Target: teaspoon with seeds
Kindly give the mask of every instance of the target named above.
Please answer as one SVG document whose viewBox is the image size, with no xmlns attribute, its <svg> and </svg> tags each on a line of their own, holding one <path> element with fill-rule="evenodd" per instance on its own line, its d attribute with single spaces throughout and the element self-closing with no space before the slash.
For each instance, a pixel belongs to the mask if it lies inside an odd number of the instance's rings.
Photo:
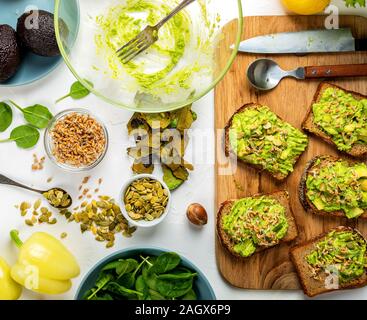
<svg viewBox="0 0 367 320">
<path fill-rule="evenodd" d="M 64 190 L 60 188 L 52 188 L 48 190 L 44 191 L 32 188 L 17 182 L 5 176 L 0 174 L 0 184 L 7 185 L 9 185 L 21 188 L 34 192 L 38 193 L 44 196 L 51 206 L 52 206 L 58 209 L 65 209 L 71 206 L 72 204 L 72 199 L 70 195 Z M 55 199 L 56 195 L 58 192 L 62 192 L 63 198 L 64 199 Z"/>
</svg>

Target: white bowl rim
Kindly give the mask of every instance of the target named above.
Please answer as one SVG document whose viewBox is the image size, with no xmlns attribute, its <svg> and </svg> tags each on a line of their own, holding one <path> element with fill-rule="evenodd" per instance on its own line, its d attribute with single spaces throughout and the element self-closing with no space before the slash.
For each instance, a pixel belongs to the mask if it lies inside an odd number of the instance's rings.
<svg viewBox="0 0 367 320">
<path fill-rule="evenodd" d="M 127 220 L 131 224 L 138 227 L 147 228 L 153 227 L 161 223 L 167 216 L 170 210 L 171 204 L 171 193 L 168 187 L 165 182 L 160 179 L 156 176 L 152 174 L 139 174 L 131 177 L 125 181 L 121 189 L 118 200 L 120 204 L 122 214 Z M 141 221 L 134 220 L 129 216 L 125 208 L 124 197 L 125 192 L 128 187 L 131 183 L 135 181 L 144 178 L 149 178 L 158 181 L 168 193 L 168 200 L 167 205 L 164 212 L 160 218 L 151 221 L 139 220 Z"/>
</svg>

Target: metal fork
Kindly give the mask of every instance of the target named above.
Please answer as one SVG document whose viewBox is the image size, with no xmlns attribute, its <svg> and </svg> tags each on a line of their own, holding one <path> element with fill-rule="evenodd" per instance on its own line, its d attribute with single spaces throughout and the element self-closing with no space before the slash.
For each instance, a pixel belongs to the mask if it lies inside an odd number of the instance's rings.
<svg viewBox="0 0 367 320">
<path fill-rule="evenodd" d="M 187 6 L 197 0 L 184 0 L 168 15 L 159 22 L 154 26 L 147 26 L 143 31 L 138 34 L 138 36 L 130 41 L 122 47 L 116 52 L 118 56 L 121 60 L 123 64 L 126 64 L 138 55 L 146 50 L 158 40 L 158 32 L 161 27 L 168 21 Z"/>
</svg>

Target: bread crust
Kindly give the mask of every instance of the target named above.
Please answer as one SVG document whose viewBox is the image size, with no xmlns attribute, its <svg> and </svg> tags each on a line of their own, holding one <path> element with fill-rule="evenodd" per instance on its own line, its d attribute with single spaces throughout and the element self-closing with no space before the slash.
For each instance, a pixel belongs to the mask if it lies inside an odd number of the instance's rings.
<svg viewBox="0 0 367 320">
<path fill-rule="evenodd" d="M 357 161 L 348 159 L 343 159 L 329 155 L 320 155 L 322 156 L 317 156 L 308 162 L 302 175 L 301 178 L 298 192 L 300 201 L 307 213 L 312 214 L 323 216 L 330 216 L 346 218 L 345 212 L 341 210 L 337 211 L 329 212 L 321 210 L 322 211 L 318 210 L 308 198 L 307 195 L 307 191 L 308 191 L 306 183 L 309 174 L 317 160 L 325 161 L 334 162 L 341 160 L 346 161 L 352 165 L 358 163 Z M 363 214 L 357 218 L 367 219 L 367 210 L 365 210 Z M 356 220 L 354 219 L 347 219 L 350 220 Z"/>
<path fill-rule="evenodd" d="M 252 164 L 242 160 L 238 158 L 236 153 L 230 148 L 229 134 L 233 119 L 236 114 L 240 113 L 246 109 L 251 108 L 257 108 L 261 107 L 261 105 L 254 103 L 249 103 L 244 105 L 235 112 L 230 119 L 227 124 L 225 128 L 225 154 L 227 157 L 231 154 L 235 156 L 238 160 L 239 161 L 260 172 L 265 172 L 275 179 L 279 181 L 282 181 L 287 178 L 289 174 L 285 175 L 280 173 L 272 173 L 263 168 L 261 165 Z M 294 166 L 295 166 L 301 156 L 304 152 L 303 152 L 295 159 L 295 163 Z M 285 122 L 282 118 L 277 115 L 278 118 Z"/>
<path fill-rule="evenodd" d="M 292 241 L 296 239 L 298 235 L 298 230 L 296 222 L 289 200 L 289 196 L 288 192 L 284 191 L 279 191 L 269 194 L 258 194 L 251 197 L 252 198 L 258 198 L 263 196 L 267 196 L 277 200 L 286 208 L 286 214 L 289 226 L 288 231 L 284 238 L 280 240 L 280 243 L 287 243 Z M 237 253 L 233 250 L 234 242 L 230 238 L 225 232 L 222 225 L 222 220 L 223 216 L 228 215 L 233 204 L 237 200 L 228 200 L 222 203 L 218 211 L 216 223 L 216 229 L 218 238 L 225 249 L 232 255 L 239 259 L 244 260 L 250 259 L 253 255 L 249 257 L 243 257 Z M 271 247 L 258 247 L 254 254 L 276 247 L 277 245 Z"/>
<path fill-rule="evenodd" d="M 359 236 L 363 238 L 366 243 L 366 240 L 358 230 L 348 227 L 343 226 L 339 226 L 328 231 L 312 239 L 300 244 L 293 246 L 290 250 L 290 257 L 295 267 L 300 282 L 304 292 L 307 296 L 312 297 L 325 293 L 330 292 L 348 289 L 358 288 L 363 287 L 367 285 L 367 276 L 366 269 L 364 274 L 359 278 L 350 282 L 351 283 L 340 285 L 340 289 L 328 289 L 324 287 L 325 276 L 319 281 L 312 278 L 311 274 L 308 269 L 304 260 L 307 255 L 314 249 L 314 245 L 325 237 L 326 235 L 335 230 L 338 231 L 352 231 L 359 234 Z"/>
<path fill-rule="evenodd" d="M 357 158 L 367 158 L 367 144 L 355 144 L 351 150 L 347 152 L 339 150 L 334 142 L 331 137 L 324 132 L 314 123 L 314 119 L 312 110 L 312 106 L 320 100 L 322 94 L 326 89 L 330 88 L 334 88 L 342 90 L 345 92 L 352 94 L 354 98 L 358 100 L 367 99 L 367 96 L 361 94 L 353 91 L 347 90 L 339 86 L 327 82 L 323 82 L 319 85 L 312 102 L 309 108 L 305 118 L 302 124 L 302 129 L 322 139 L 327 143 L 332 145 L 340 152 L 351 156 Z"/>
</svg>

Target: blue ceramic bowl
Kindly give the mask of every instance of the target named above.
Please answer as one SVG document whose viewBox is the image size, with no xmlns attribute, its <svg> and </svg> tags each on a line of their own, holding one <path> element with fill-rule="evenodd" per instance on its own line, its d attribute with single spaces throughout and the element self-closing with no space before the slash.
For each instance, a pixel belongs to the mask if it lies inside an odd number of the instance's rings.
<svg viewBox="0 0 367 320">
<path fill-rule="evenodd" d="M 16 74 L 12 78 L 5 82 L 0 83 L 0 87 L 11 87 L 29 84 L 46 76 L 58 66 L 63 60 L 61 56 L 57 57 L 42 57 L 28 52 L 24 55 L 20 66 Z M 41 9 L 54 13 L 54 1 L 46 0 L 0 0 L 0 24 L 7 24 L 16 29 L 17 22 L 18 18 L 25 12 L 34 9 Z M 70 8 L 73 15 L 69 21 L 65 21 L 69 29 L 70 42 L 73 43 L 75 40 L 79 25 L 79 9 L 77 0 L 67 0 Z"/>
<path fill-rule="evenodd" d="M 165 252 L 172 252 L 169 250 L 152 247 L 139 248 L 137 247 L 134 247 L 126 249 L 113 253 L 100 261 L 89 271 L 82 281 L 77 291 L 75 298 L 77 300 L 82 300 L 85 293 L 93 287 L 97 279 L 101 269 L 108 263 L 115 260 L 120 259 L 124 259 L 142 255 L 157 256 Z M 181 259 L 181 265 L 197 272 L 198 274 L 194 282 L 194 289 L 197 294 L 198 300 L 216 300 L 214 292 L 209 282 L 203 273 L 193 264 L 186 258 L 180 255 Z"/>
</svg>

